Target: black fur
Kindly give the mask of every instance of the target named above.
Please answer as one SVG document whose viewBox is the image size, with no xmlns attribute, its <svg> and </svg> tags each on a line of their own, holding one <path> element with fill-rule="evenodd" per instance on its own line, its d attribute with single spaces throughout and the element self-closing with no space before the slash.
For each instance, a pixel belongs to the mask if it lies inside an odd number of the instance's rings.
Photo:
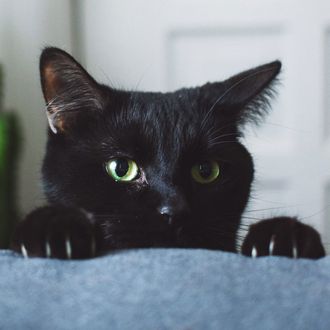
<svg viewBox="0 0 330 330">
<path fill-rule="evenodd" d="M 183 247 L 217 249 L 236 252 L 236 237 L 242 213 L 248 201 L 254 172 L 252 159 L 248 151 L 239 141 L 244 123 L 248 121 L 257 122 L 266 113 L 276 77 L 282 65 L 277 61 L 249 70 L 220 83 L 209 83 L 200 87 L 179 90 L 172 93 L 154 93 L 121 91 L 99 84 L 68 54 L 56 48 L 46 48 L 41 55 L 40 66 L 42 88 L 45 97 L 50 124 L 46 154 L 42 171 L 44 189 L 50 205 L 31 213 L 17 229 L 11 246 L 14 250 L 22 252 L 22 244 L 30 256 L 49 256 L 61 258 L 71 257 L 78 258 L 88 257 L 114 249 L 137 247 Z M 110 177 L 105 169 L 106 162 L 114 158 L 131 158 L 139 165 L 139 177 L 131 182 L 117 182 Z M 199 184 L 192 179 L 191 167 L 204 160 L 216 160 L 220 166 L 220 175 L 215 181 L 208 184 Z M 249 247 L 242 251 L 251 254 L 251 248 L 255 243 L 248 236 Z M 70 241 L 72 253 L 64 248 L 66 241 Z M 315 257 L 306 253 L 305 257 Z"/>
</svg>

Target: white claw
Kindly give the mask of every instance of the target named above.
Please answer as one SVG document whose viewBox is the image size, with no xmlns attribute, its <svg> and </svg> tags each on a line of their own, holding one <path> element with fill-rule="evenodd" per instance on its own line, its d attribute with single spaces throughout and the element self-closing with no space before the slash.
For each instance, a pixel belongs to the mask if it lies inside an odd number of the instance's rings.
<svg viewBox="0 0 330 330">
<path fill-rule="evenodd" d="M 47 239 L 45 247 L 46 249 L 46 256 L 47 258 L 51 258 L 52 253 L 50 245 L 48 240 Z"/>
<path fill-rule="evenodd" d="M 257 250 L 255 246 L 254 247 L 253 245 L 251 254 L 252 258 L 256 258 L 257 256 Z"/>
<path fill-rule="evenodd" d="M 91 245 L 91 251 L 92 257 L 94 257 L 96 253 L 96 245 L 95 238 L 93 235 Z"/>
<path fill-rule="evenodd" d="M 275 244 L 275 235 L 272 235 L 271 238 L 269 245 L 269 254 L 270 256 L 273 255 L 274 248 Z"/>
<path fill-rule="evenodd" d="M 71 243 L 69 237 L 67 237 L 65 241 L 66 252 L 68 260 L 69 258 L 70 260 L 72 256 L 72 252 Z"/>
<path fill-rule="evenodd" d="M 21 252 L 24 258 L 29 258 L 28 255 L 27 249 L 26 248 L 22 242 L 21 247 Z"/>
<path fill-rule="evenodd" d="M 298 252 L 297 247 L 296 240 L 293 240 L 293 244 L 292 251 L 293 257 L 294 259 L 298 258 Z"/>
</svg>

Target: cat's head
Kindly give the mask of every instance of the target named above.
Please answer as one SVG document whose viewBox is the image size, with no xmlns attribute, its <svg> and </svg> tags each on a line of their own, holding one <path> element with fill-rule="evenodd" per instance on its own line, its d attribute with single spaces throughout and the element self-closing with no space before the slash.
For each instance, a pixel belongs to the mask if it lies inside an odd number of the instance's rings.
<svg viewBox="0 0 330 330">
<path fill-rule="evenodd" d="M 256 122 L 266 112 L 272 91 L 273 82 L 280 70 L 281 64 L 277 61 L 241 73 L 222 82 L 206 84 L 200 87 L 183 89 L 169 93 L 155 93 L 118 90 L 98 83 L 67 53 L 55 48 L 46 48 L 41 55 L 40 66 L 42 90 L 47 104 L 47 114 L 50 126 L 47 149 L 43 167 L 43 182 L 46 195 L 50 202 L 78 206 L 94 214 L 96 221 L 104 222 L 105 232 L 116 247 L 137 246 L 178 246 L 216 248 L 234 251 L 235 247 L 235 238 L 241 215 L 248 201 L 253 174 L 253 164 L 251 156 L 239 140 L 245 121 Z"/>
</svg>

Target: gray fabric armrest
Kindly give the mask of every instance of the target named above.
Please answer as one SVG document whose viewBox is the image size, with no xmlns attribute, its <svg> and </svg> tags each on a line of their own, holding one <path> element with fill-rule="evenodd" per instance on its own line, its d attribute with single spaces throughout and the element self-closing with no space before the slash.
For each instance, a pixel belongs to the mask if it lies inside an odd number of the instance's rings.
<svg viewBox="0 0 330 330">
<path fill-rule="evenodd" d="M 25 259 L 8 251 L 0 251 L 0 329 L 136 329 L 298 329 L 330 329 L 330 256 L 317 261 L 305 260 L 291 260 L 286 258 L 274 257 L 251 259 L 238 255 L 216 251 L 173 249 L 142 249 L 117 252 L 103 257 L 82 261 L 65 261 L 45 259 Z"/>
</svg>

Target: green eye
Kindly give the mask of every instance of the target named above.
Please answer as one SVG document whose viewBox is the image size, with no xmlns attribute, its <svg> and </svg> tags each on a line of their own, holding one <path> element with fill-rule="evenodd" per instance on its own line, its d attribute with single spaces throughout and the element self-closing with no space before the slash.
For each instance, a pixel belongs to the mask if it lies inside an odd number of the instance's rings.
<svg viewBox="0 0 330 330">
<path fill-rule="evenodd" d="M 132 160 L 124 158 L 117 158 L 109 161 L 106 165 L 106 170 L 109 175 L 116 181 L 125 181 L 125 182 L 134 180 L 137 176 L 139 171 L 138 168 L 137 163 Z"/>
<path fill-rule="evenodd" d="M 220 171 L 219 164 L 215 161 L 203 161 L 199 163 L 194 165 L 191 170 L 191 174 L 194 180 L 199 183 L 204 184 L 210 183 L 217 179 L 219 177 Z"/>
</svg>

